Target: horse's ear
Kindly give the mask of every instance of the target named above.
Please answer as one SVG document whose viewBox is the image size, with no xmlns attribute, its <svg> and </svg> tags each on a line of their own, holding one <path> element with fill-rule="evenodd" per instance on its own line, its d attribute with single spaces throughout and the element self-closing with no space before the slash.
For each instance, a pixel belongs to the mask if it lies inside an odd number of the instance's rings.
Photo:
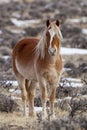
<svg viewBox="0 0 87 130">
<path fill-rule="evenodd" d="M 50 22 L 49 18 L 46 22 L 46 23 L 47 28 L 50 24 Z"/>
<path fill-rule="evenodd" d="M 59 20 L 56 20 L 56 24 L 58 27 L 60 23 Z"/>
</svg>

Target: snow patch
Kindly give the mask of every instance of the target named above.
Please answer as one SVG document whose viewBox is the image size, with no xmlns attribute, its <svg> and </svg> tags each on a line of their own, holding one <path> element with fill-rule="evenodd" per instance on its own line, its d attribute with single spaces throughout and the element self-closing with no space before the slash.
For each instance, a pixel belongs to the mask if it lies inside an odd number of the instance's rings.
<svg viewBox="0 0 87 130">
<path fill-rule="evenodd" d="M 12 2 L 12 0 L 0 0 L 0 4 L 2 4 Z M 19 1 L 17 0 L 13 0 L 13 2 Z"/>
<path fill-rule="evenodd" d="M 6 84 L 7 85 L 11 84 L 13 86 L 18 86 L 18 85 L 17 81 L 7 81 Z"/>
<path fill-rule="evenodd" d="M 80 79 L 72 78 L 63 78 L 69 81 L 76 82 L 81 82 L 81 80 Z"/>
<path fill-rule="evenodd" d="M 87 17 L 80 17 L 82 18 L 77 18 L 67 19 L 66 22 L 71 23 L 87 23 Z"/>
<path fill-rule="evenodd" d="M 42 111 L 43 108 L 41 107 L 34 107 L 35 112 Z"/>
<path fill-rule="evenodd" d="M 33 20 L 18 20 L 15 18 L 11 18 L 11 22 L 18 27 L 23 27 L 21 28 L 26 27 L 27 27 L 31 26 L 35 24 L 39 24 L 40 22 L 40 20 L 35 20 L 37 19 Z"/>
<path fill-rule="evenodd" d="M 21 94 L 21 90 L 17 89 L 19 90 L 11 89 L 9 89 L 9 91 L 10 93 Z"/>
<path fill-rule="evenodd" d="M 83 82 L 82 84 L 80 79 L 70 78 L 64 78 L 62 79 L 66 81 L 65 84 L 61 82 L 61 84 L 60 82 L 61 86 L 66 87 L 83 87 Z"/>
<path fill-rule="evenodd" d="M 87 49 L 82 49 L 70 48 L 61 47 L 61 54 L 64 55 L 73 55 L 77 54 L 82 55 L 86 55 L 87 53 Z"/>
<path fill-rule="evenodd" d="M 10 56 L 2 56 L 2 57 L 6 62 L 8 60 Z"/>
<path fill-rule="evenodd" d="M 87 29 L 82 29 L 82 33 L 86 35 L 87 35 Z"/>
<path fill-rule="evenodd" d="M 24 30 L 20 30 L 14 29 L 15 30 L 10 30 L 10 32 L 16 34 L 21 34 L 19 33 L 25 34 L 25 31 Z"/>
</svg>

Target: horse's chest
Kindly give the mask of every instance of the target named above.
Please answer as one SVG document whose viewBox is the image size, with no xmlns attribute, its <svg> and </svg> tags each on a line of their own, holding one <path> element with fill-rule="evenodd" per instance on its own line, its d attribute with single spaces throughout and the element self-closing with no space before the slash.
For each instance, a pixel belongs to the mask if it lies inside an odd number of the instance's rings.
<svg viewBox="0 0 87 130">
<path fill-rule="evenodd" d="M 58 77 L 59 79 L 57 71 L 55 70 L 57 69 L 50 69 L 46 71 L 43 73 L 43 76 L 45 79 L 49 84 L 53 84 L 58 82 Z"/>
</svg>

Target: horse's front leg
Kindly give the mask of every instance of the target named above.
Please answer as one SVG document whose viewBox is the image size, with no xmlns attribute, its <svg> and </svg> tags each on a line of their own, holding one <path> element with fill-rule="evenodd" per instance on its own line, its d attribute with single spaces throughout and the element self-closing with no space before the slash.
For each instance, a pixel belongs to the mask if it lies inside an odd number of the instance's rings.
<svg viewBox="0 0 87 130">
<path fill-rule="evenodd" d="M 57 89 L 56 84 L 54 87 L 52 84 L 50 92 L 50 98 L 49 96 L 50 100 L 50 116 L 55 117 L 54 108 L 54 103 L 56 95 L 56 87 Z"/>
</svg>

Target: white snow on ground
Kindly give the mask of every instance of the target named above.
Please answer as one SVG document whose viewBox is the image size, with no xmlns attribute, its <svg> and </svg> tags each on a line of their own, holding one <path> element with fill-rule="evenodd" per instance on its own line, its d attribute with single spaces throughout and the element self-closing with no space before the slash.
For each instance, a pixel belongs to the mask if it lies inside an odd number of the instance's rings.
<svg viewBox="0 0 87 130">
<path fill-rule="evenodd" d="M 42 111 L 43 108 L 41 107 L 34 107 L 35 112 L 39 112 Z M 29 107 L 26 108 L 27 112 L 29 112 Z M 23 107 L 21 110 L 23 111 Z"/>
<path fill-rule="evenodd" d="M 83 86 L 83 82 L 82 84 L 80 79 L 70 78 L 63 78 L 63 80 L 66 80 L 65 86 L 68 87 L 82 87 Z M 60 84 L 64 86 L 63 83 L 60 83 Z"/>
<path fill-rule="evenodd" d="M 82 87 L 83 86 L 83 82 L 82 84 L 80 79 L 70 78 L 64 78 L 62 79 L 66 80 L 65 86 L 68 87 Z M 16 89 L 12 88 L 8 90 L 10 91 L 8 92 L 13 93 L 20 94 L 21 92 L 19 89 L 15 90 Z M 17 81 L 7 81 L 6 84 L 7 85 L 11 84 L 13 86 L 18 86 L 18 85 Z M 60 84 L 63 85 L 62 81 Z"/>
<path fill-rule="evenodd" d="M 31 20 L 18 20 L 15 18 L 11 18 L 11 22 L 18 27 L 23 27 L 21 28 L 26 27 L 28 27 L 32 25 L 35 25 L 40 23 L 40 20 L 39 19 Z"/>
<path fill-rule="evenodd" d="M 64 55 L 76 55 L 74 54 L 82 55 L 86 55 L 87 53 L 87 49 L 82 49 L 70 48 L 61 47 L 61 54 Z"/>
<path fill-rule="evenodd" d="M 81 80 L 80 79 L 72 78 L 62 78 L 72 82 L 81 82 Z"/>
<path fill-rule="evenodd" d="M 82 17 L 80 18 L 74 18 L 70 19 L 72 18 L 66 20 L 66 22 L 71 23 L 87 23 L 87 17 Z"/>
<path fill-rule="evenodd" d="M 63 68 L 63 71 L 71 71 L 73 69 L 69 68 Z"/>
<path fill-rule="evenodd" d="M 0 4 L 7 3 L 14 1 L 15 1 L 15 2 L 19 0 L 0 0 Z"/>
<path fill-rule="evenodd" d="M 21 97 L 13 96 L 11 94 L 11 99 L 16 100 L 22 100 L 22 98 Z"/>
<path fill-rule="evenodd" d="M 0 0 L 0 4 L 5 3 L 9 3 L 11 1 L 9 0 Z"/>
<path fill-rule="evenodd" d="M 87 29 L 82 29 L 82 33 L 86 35 L 87 35 Z"/>
<path fill-rule="evenodd" d="M 36 112 L 41 111 L 42 111 L 43 108 L 41 107 L 34 107 L 34 109 Z"/>
<path fill-rule="evenodd" d="M 11 84 L 13 86 L 18 86 L 18 85 L 17 81 L 7 81 L 6 84 L 7 85 Z"/>
<path fill-rule="evenodd" d="M 9 92 L 12 93 L 20 94 L 21 92 L 22 91 L 18 89 L 18 90 L 13 89 L 9 89 Z"/>
<path fill-rule="evenodd" d="M 64 86 L 63 84 L 65 83 L 61 83 L 60 82 L 61 86 L 70 87 L 82 87 L 84 85 L 81 83 L 69 82 L 67 82 Z"/>
<path fill-rule="evenodd" d="M 9 59 L 9 58 L 8 54 L 7 56 L 2 56 L 2 57 L 5 61 Z"/>
<path fill-rule="evenodd" d="M 14 29 L 9 31 L 13 32 L 11 33 L 17 34 L 21 34 L 19 33 L 24 34 L 25 34 L 25 31 L 23 30 Z"/>
<path fill-rule="evenodd" d="M 82 87 L 84 85 L 81 83 L 77 83 L 71 82 L 71 84 L 67 86 L 76 87 Z"/>
<path fill-rule="evenodd" d="M 14 89 L 9 89 L 10 94 L 11 93 L 15 91 Z"/>
</svg>

